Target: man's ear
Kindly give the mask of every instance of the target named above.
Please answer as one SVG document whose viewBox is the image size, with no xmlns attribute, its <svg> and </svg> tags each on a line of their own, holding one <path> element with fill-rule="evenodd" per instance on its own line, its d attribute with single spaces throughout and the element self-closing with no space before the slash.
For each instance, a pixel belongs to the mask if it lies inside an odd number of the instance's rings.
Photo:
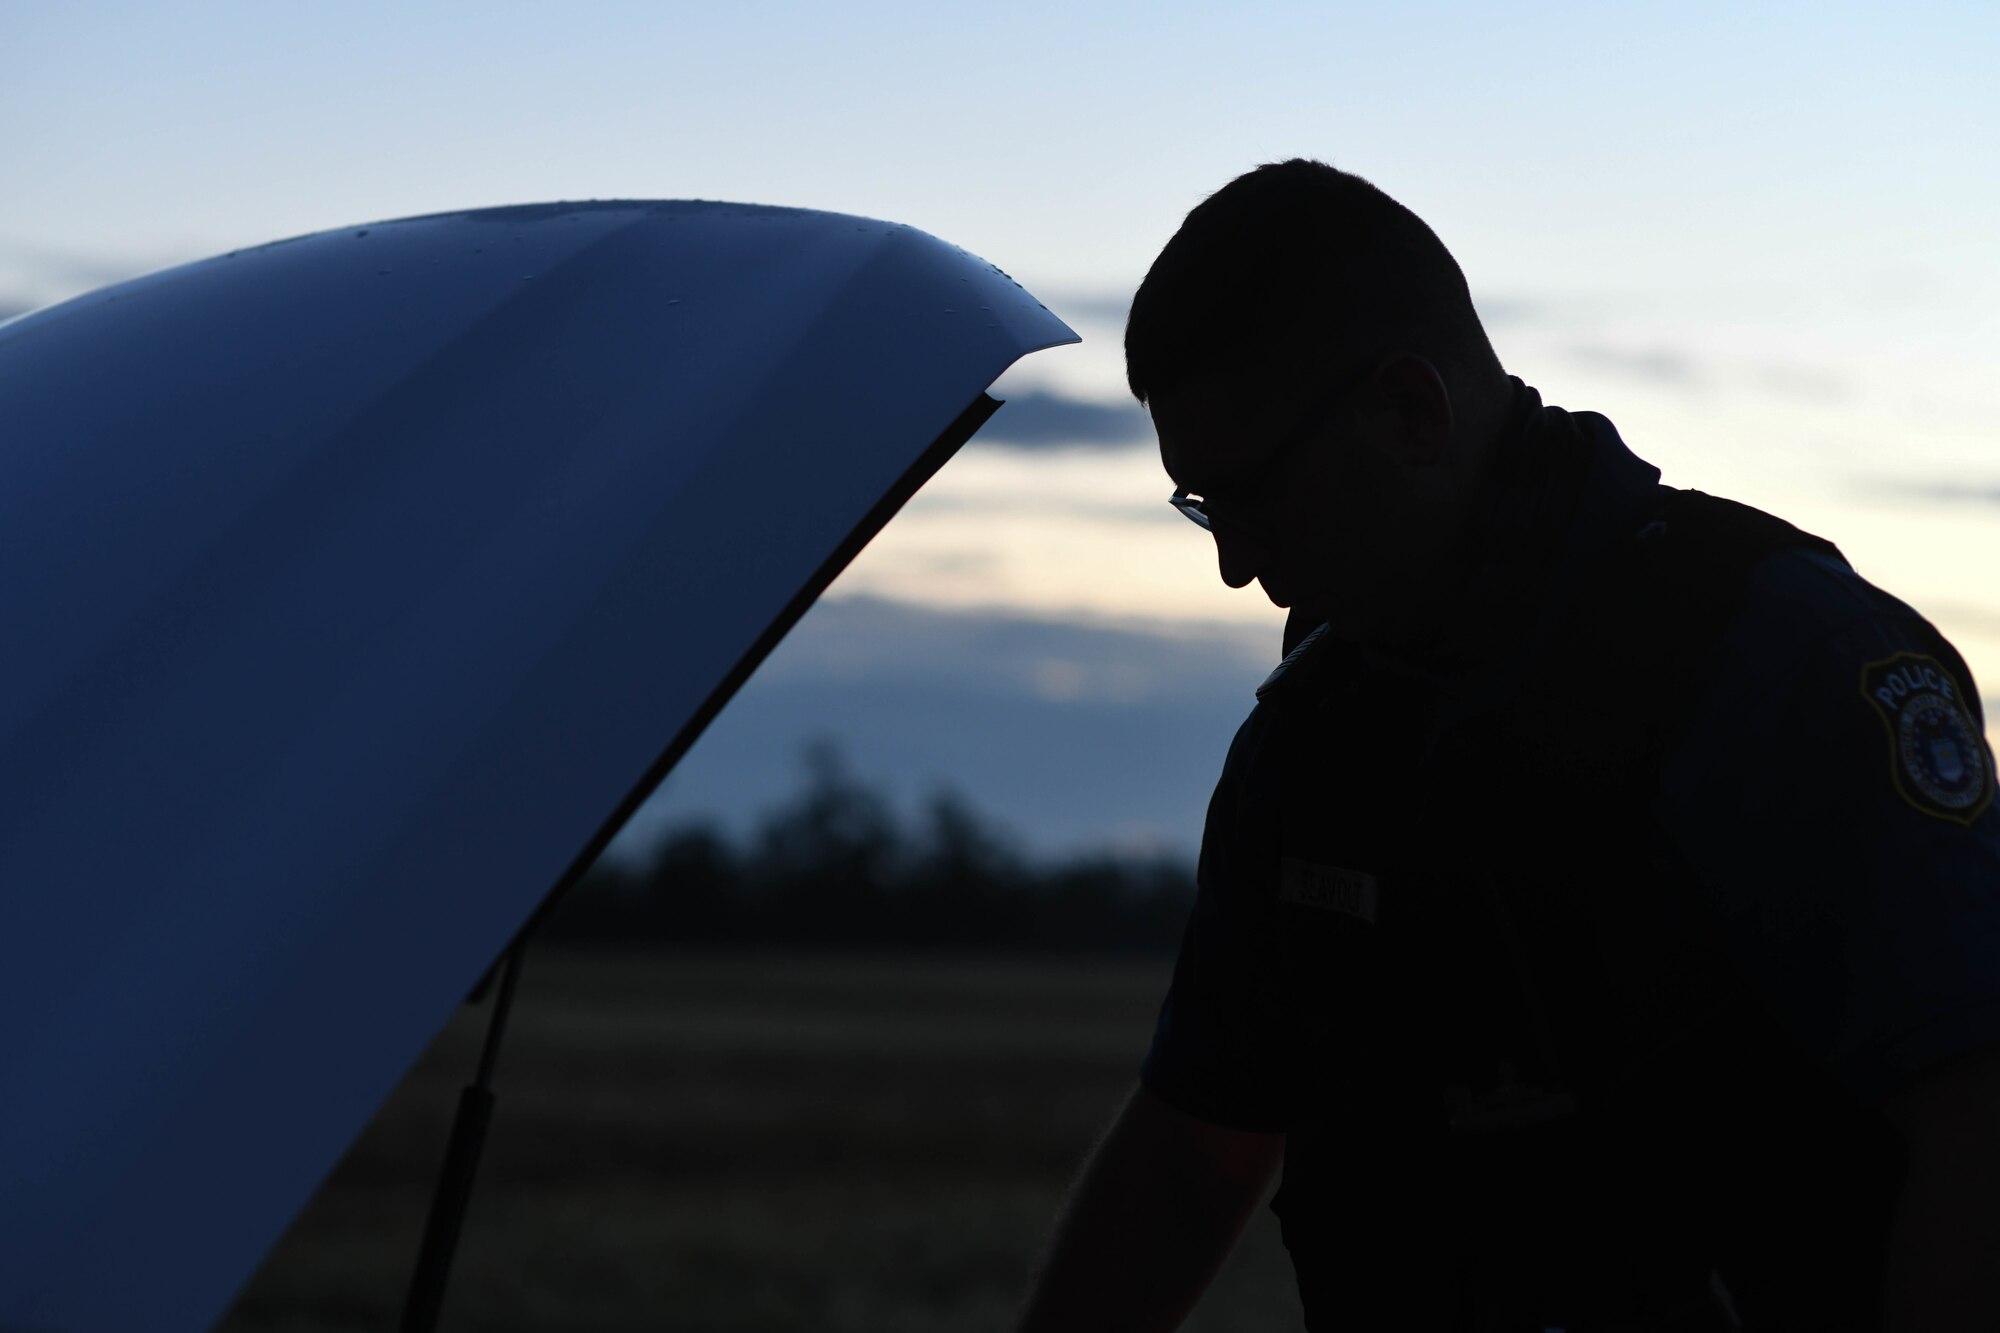
<svg viewBox="0 0 2000 1333">
<path fill-rule="evenodd" d="M 1439 370 L 1425 358 L 1413 353 L 1396 353 L 1385 359 L 1374 379 L 1387 403 L 1391 447 L 1398 460 L 1408 466 L 1431 467 L 1440 465 L 1449 457 L 1454 415 L 1449 391 Z"/>
</svg>

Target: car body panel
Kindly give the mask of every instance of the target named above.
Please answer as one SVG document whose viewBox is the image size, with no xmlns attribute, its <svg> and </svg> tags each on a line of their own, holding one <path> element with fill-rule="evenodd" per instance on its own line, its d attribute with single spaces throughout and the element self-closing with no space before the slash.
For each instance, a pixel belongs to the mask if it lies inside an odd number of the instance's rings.
<svg viewBox="0 0 2000 1333">
<path fill-rule="evenodd" d="M 0 616 L 12 645 L 0 669 L 0 1088 L 0 1328 L 184 1328 L 211 1323 L 456 1005 L 557 886 L 572 878 L 843 563 L 992 407 L 982 392 L 1018 357 L 1076 335 L 992 265 L 908 227 L 830 213 L 701 202 L 616 201 L 482 210 L 343 228 L 186 265 L 83 296 L 0 326 Z"/>
</svg>

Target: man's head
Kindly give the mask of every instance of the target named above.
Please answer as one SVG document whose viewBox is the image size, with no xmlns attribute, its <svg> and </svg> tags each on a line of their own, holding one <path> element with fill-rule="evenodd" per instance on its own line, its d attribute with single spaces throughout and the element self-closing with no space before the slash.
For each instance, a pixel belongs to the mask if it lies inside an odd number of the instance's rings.
<svg viewBox="0 0 2000 1333">
<path fill-rule="evenodd" d="M 1237 588 L 1257 579 L 1273 600 L 1330 619 L 1340 635 L 1392 647 L 1423 637 L 1462 556 L 1457 547 L 1490 445 L 1511 410 L 1512 385 L 1478 321 L 1463 275 L 1445 247 L 1421 220 L 1365 180 L 1314 161 L 1292 160 L 1240 176 L 1194 209 L 1160 255 L 1135 296 L 1126 332 L 1128 383 L 1154 416 L 1164 466 L 1177 485 L 1203 497 L 1225 582 Z"/>
</svg>

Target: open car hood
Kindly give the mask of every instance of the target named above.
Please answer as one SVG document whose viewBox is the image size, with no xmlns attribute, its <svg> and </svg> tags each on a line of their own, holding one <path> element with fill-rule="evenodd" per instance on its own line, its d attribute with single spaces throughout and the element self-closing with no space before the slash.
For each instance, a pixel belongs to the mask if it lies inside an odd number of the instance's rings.
<svg viewBox="0 0 2000 1333">
<path fill-rule="evenodd" d="M 0 326 L 0 792 L 0 1328 L 201 1328 L 213 1321 L 457 1004 L 555 890 L 572 880 L 832 577 L 996 406 L 983 392 L 1017 357 L 1077 336 L 992 265 L 911 228 L 838 214 L 718 203 L 637 201 L 486 209 L 344 228 L 217 257 L 98 291 Z"/>
</svg>

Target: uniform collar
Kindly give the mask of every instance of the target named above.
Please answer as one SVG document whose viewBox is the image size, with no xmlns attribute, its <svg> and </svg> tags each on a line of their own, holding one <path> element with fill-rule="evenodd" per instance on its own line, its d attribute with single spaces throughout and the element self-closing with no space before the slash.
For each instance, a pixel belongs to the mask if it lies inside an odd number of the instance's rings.
<svg viewBox="0 0 2000 1333">
<path fill-rule="evenodd" d="M 1513 403 L 1464 539 L 1464 575 L 1454 599 L 1460 623 L 1473 627 L 1474 650 L 1456 655 L 1403 656 L 1349 643 L 1340 647 L 1361 672 L 1384 671 L 1429 682 L 1447 701 L 1439 729 L 1503 704 L 1556 627 L 1569 615 L 1580 578 L 1655 516 L 1662 494 L 1659 469 L 1632 454 L 1608 417 L 1589 411 L 1572 412 L 1543 402 L 1538 390 L 1512 375 Z M 1313 647 L 1323 653 L 1333 647 L 1323 633 Z"/>
</svg>

